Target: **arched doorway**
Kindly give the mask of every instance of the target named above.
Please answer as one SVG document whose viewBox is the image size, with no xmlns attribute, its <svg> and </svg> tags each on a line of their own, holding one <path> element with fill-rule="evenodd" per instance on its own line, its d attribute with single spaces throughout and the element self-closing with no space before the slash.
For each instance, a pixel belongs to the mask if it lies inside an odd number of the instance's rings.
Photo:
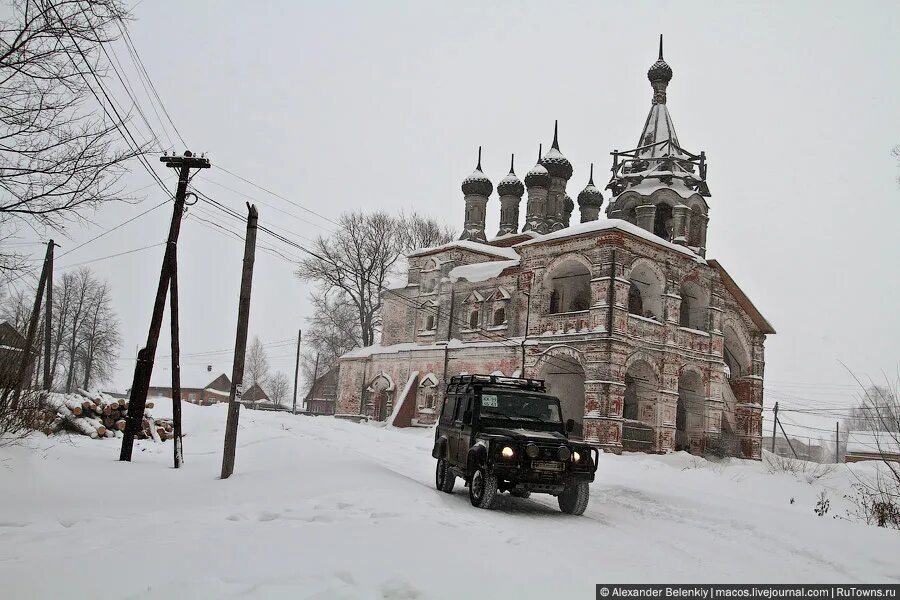
<svg viewBox="0 0 900 600">
<path fill-rule="evenodd" d="M 575 420 L 575 427 L 572 432 L 572 437 L 581 438 L 583 434 L 583 423 L 585 400 L 585 372 L 579 361 L 571 355 L 558 354 L 552 355 L 547 355 L 543 358 L 538 377 L 545 380 L 549 393 L 559 398 L 561 405 L 563 420 L 571 419 Z"/>
<path fill-rule="evenodd" d="M 678 391 L 678 400 L 676 414 L 676 431 L 675 450 L 691 450 L 691 437 L 703 434 L 707 430 L 706 423 L 704 385 L 701 375 L 694 371 L 684 371 L 679 378 Z"/>
<path fill-rule="evenodd" d="M 654 442 L 653 416 L 656 412 L 657 393 L 659 386 L 658 378 L 653 368 L 645 360 L 636 360 L 627 367 L 625 378 L 625 386 L 623 406 L 623 419 L 622 444 L 624 450 L 637 451 L 648 451 L 653 448 Z"/>
<path fill-rule="evenodd" d="M 384 374 L 380 374 L 373 381 L 368 388 L 369 398 L 366 404 L 366 414 L 376 421 L 384 421 L 389 416 L 392 409 L 392 394 L 394 390 L 393 382 Z"/>
</svg>

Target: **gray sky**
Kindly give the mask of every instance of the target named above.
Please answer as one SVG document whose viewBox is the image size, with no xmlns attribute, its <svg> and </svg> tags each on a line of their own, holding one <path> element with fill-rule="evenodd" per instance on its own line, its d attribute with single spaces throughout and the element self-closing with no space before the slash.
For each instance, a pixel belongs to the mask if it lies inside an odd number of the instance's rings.
<svg viewBox="0 0 900 600">
<path fill-rule="evenodd" d="M 459 184 L 475 165 L 477 145 L 484 145 L 484 171 L 496 183 L 507 171 L 510 152 L 515 152 L 520 176 L 535 163 L 538 142 L 550 143 L 554 118 L 560 120 L 560 147 L 576 168 L 568 190 L 574 198 L 587 181 L 589 162 L 595 161 L 598 187 L 606 184 L 611 150 L 634 147 L 650 106 L 651 90 L 645 73 L 656 57 L 658 33 L 665 33 L 665 58 L 674 70 L 667 101 L 683 146 L 709 155 L 710 215 L 707 256 L 719 259 L 779 332 L 767 340 L 767 404 L 842 406 L 853 386 L 839 359 L 860 374 L 896 373 L 900 359 L 900 295 L 897 276 L 898 168 L 890 149 L 900 142 L 899 4 L 895 2 L 569 2 L 565 3 L 183 2 L 156 0 L 138 4 L 130 33 L 172 117 L 194 152 L 206 151 L 215 167 L 194 180 L 200 190 L 244 213 L 243 198 L 208 182 L 216 181 L 319 225 L 313 226 L 260 204 L 261 221 L 310 238 L 331 225 L 214 168 L 221 165 L 330 218 L 349 210 L 414 208 L 460 228 L 464 210 Z M 243 244 L 189 217 L 182 230 L 180 245 L 182 352 L 189 354 L 232 347 Z M 117 388 L 130 386 L 134 349 L 145 340 L 162 247 L 90 265 L 112 283 L 125 340 Z M 250 329 L 265 342 L 293 339 L 304 321 L 306 290 L 284 261 L 258 253 Z M 58 261 L 62 266 L 163 240 L 170 215 L 167 206 Z M 161 192 L 149 188 L 142 206 L 112 205 L 93 217 L 97 224 L 110 227 L 162 200 Z M 272 366 L 290 372 L 294 366 L 291 342 L 270 348 Z M 231 374 L 229 353 L 187 359 Z M 97 234 L 97 229 L 74 227 L 60 253 Z M 488 206 L 488 234 L 496 233 L 499 203 L 494 195 Z M 149 184 L 147 173 L 137 172 L 128 182 L 132 190 Z M 167 325 L 160 342 L 160 355 L 168 355 Z M 805 423 L 833 428 L 833 422 L 806 419 Z"/>
</svg>

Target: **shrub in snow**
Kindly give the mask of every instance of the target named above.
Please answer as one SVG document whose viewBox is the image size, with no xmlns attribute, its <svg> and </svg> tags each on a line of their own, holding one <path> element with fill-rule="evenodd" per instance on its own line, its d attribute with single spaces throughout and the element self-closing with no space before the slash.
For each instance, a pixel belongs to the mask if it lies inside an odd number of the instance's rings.
<svg viewBox="0 0 900 600">
<path fill-rule="evenodd" d="M 788 473 L 800 480 L 805 481 L 810 484 L 833 473 L 837 466 L 836 464 L 824 464 L 801 460 L 777 455 L 767 451 L 763 451 L 763 462 L 770 473 Z"/>
<path fill-rule="evenodd" d="M 829 512 L 830 506 L 830 502 L 825 492 L 821 491 L 814 511 L 819 517 L 823 516 Z"/>
<path fill-rule="evenodd" d="M 856 483 L 851 486 L 854 492 L 844 496 L 854 507 L 847 510 L 846 518 L 850 520 L 859 521 L 876 526 L 900 530 L 900 495 L 896 489 L 894 493 L 879 491 L 878 487 L 869 483 Z"/>
</svg>

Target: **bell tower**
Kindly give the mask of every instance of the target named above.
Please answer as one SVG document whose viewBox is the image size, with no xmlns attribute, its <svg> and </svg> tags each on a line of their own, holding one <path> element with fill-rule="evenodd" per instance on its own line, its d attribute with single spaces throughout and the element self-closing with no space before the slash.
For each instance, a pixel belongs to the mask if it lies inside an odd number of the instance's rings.
<svg viewBox="0 0 900 600">
<path fill-rule="evenodd" d="M 663 38 L 660 34 L 658 58 L 648 70 L 647 76 L 652 88 L 651 108 L 636 147 L 631 150 L 613 152 L 613 174 L 607 187 L 613 195 L 606 211 L 609 217 L 629 221 L 666 240 L 686 246 L 701 256 L 706 256 L 706 233 L 709 206 L 706 199 L 711 195 L 706 181 L 707 165 L 705 152 L 694 154 L 681 146 L 667 104 L 667 88 L 673 77 L 673 71 L 663 56 Z"/>
</svg>

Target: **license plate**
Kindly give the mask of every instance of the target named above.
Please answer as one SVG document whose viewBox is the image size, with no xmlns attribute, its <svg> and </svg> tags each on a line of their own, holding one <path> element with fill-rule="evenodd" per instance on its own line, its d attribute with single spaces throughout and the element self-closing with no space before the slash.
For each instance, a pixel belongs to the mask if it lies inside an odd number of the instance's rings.
<svg viewBox="0 0 900 600">
<path fill-rule="evenodd" d="M 531 464 L 533 468 L 538 470 L 555 471 L 557 472 L 562 471 L 565 469 L 564 463 L 551 461 L 535 461 Z"/>
</svg>

